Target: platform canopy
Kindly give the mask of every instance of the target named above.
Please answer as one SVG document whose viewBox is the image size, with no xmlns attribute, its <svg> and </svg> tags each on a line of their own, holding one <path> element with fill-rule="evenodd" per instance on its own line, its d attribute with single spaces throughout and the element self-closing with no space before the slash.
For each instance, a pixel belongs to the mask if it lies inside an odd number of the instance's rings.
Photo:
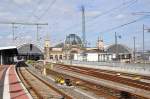
<svg viewBox="0 0 150 99">
<path fill-rule="evenodd" d="M 24 44 L 20 46 L 12 46 L 0 47 L 0 63 L 1 65 L 6 64 L 11 64 L 15 62 L 15 58 L 17 60 L 29 60 L 27 59 L 31 60 L 29 59 L 34 60 L 38 60 L 43 58 L 43 54 L 40 48 L 39 49 L 36 45 L 32 44 Z"/>
<path fill-rule="evenodd" d="M 7 46 L 5 47 L 0 47 L 0 51 L 4 50 L 17 49 L 17 47 L 15 46 Z"/>
<path fill-rule="evenodd" d="M 39 49 L 41 48 L 39 48 L 33 44 L 24 44 L 22 45 L 18 47 L 17 46 L 18 52 L 18 54 L 21 55 L 29 55 L 27 54 L 36 55 L 43 55 L 42 51 Z"/>
<path fill-rule="evenodd" d="M 19 55 L 18 54 L 17 47 L 15 46 L 8 46 L 6 47 L 0 47 L 0 63 L 1 65 L 5 64 L 9 64 L 13 63 L 14 57 L 15 56 Z"/>
<path fill-rule="evenodd" d="M 43 56 L 43 53 L 39 47 L 33 44 L 24 44 L 22 45 L 17 47 L 18 52 L 18 56 L 22 59 L 26 60 L 30 59 L 29 60 L 31 59 L 34 60 L 38 60 L 43 58 L 44 54 Z"/>
</svg>

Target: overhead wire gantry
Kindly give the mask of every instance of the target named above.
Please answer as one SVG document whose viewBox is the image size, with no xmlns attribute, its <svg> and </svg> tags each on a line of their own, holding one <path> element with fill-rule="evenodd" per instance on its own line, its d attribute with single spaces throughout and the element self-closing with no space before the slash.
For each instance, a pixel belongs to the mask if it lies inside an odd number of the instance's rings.
<svg viewBox="0 0 150 99">
<path fill-rule="evenodd" d="M 0 21 L 0 24 L 11 24 L 12 26 L 12 34 L 13 38 L 12 39 L 14 42 L 15 38 L 15 25 L 19 24 L 20 25 L 35 25 L 37 29 L 36 34 L 36 40 L 39 41 L 39 26 L 42 25 L 48 25 L 48 23 L 36 23 L 22 22 L 12 22 Z"/>
</svg>

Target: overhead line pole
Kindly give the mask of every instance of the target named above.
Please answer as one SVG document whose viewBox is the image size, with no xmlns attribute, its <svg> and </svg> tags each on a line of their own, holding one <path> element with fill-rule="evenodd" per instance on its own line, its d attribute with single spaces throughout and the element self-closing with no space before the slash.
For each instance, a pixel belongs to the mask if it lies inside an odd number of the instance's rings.
<svg viewBox="0 0 150 99">
<path fill-rule="evenodd" d="M 87 44 L 86 39 L 85 26 L 85 10 L 84 6 L 81 7 L 82 13 L 82 34 L 83 48 L 83 61 L 87 60 L 86 49 Z"/>
<path fill-rule="evenodd" d="M 82 36 L 83 42 L 83 46 L 86 47 L 86 41 L 85 28 L 85 9 L 83 5 L 82 8 Z"/>
<path fill-rule="evenodd" d="M 144 27 L 144 23 L 143 26 L 143 54 L 142 52 L 143 56 L 143 60 L 144 59 L 144 55 L 145 47 L 145 40 Z"/>
<path fill-rule="evenodd" d="M 34 23 L 20 22 L 6 22 L 0 21 L 0 24 L 12 24 L 12 28 L 13 38 L 13 42 L 15 39 L 15 35 L 14 37 L 15 33 L 15 24 L 26 25 L 36 25 L 37 27 L 37 42 L 39 39 L 39 25 L 48 25 L 48 23 Z"/>
<path fill-rule="evenodd" d="M 115 31 L 115 40 L 116 52 L 116 60 L 118 57 L 118 45 L 117 42 L 118 44 L 117 37 L 117 33 Z"/>
<path fill-rule="evenodd" d="M 12 24 L 12 28 L 13 38 L 13 42 L 15 39 L 14 34 L 15 36 L 14 31 L 15 33 L 15 27 L 13 22 Z"/>
<path fill-rule="evenodd" d="M 135 58 L 136 50 L 135 43 L 135 39 L 136 39 L 134 35 L 133 40 L 134 45 L 134 49 L 133 56 L 134 54 L 133 58 L 134 56 L 134 61 L 135 63 Z"/>
</svg>

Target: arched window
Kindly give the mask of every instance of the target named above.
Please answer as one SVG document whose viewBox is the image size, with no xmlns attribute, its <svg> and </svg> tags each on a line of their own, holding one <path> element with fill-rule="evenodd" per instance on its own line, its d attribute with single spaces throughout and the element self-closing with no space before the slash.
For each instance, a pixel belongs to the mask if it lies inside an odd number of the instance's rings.
<svg viewBox="0 0 150 99">
<path fill-rule="evenodd" d="M 53 59 L 53 55 L 50 55 L 50 59 Z"/>
<path fill-rule="evenodd" d="M 62 59 L 62 55 L 59 55 L 59 59 Z"/>
</svg>

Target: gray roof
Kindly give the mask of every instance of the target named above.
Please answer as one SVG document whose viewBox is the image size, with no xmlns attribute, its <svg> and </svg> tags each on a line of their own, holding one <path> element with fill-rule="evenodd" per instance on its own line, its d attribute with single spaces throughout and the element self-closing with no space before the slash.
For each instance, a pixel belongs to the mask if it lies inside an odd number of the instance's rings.
<svg viewBox="0 0 150 99">
<path fill-rule="evenodd" d="M 55 44 L 54 48 L 63 48 L 64 47 L 64 43 L 60 43 L 56 45 Z"/>
<path fill-rule="evenodd" d="M 33 55 L 42 55 L 43 54 L 41 50 L 39 48 L 32 44 L 25 44 L 20 46 L 16 49 L 18 49 L 18 53 L 22 55 L 32 54 Z"/>
<path fill-rule="evenodd" d="M 116 49 L 118 53 L 132 53 L 131 49 L 126 46 L 121 44 L 116 44 L 118 45 L 114 44 L 112 45 L 111 45 L 106 49 L 108 53 L 116 53 Z"/>
</svg>

